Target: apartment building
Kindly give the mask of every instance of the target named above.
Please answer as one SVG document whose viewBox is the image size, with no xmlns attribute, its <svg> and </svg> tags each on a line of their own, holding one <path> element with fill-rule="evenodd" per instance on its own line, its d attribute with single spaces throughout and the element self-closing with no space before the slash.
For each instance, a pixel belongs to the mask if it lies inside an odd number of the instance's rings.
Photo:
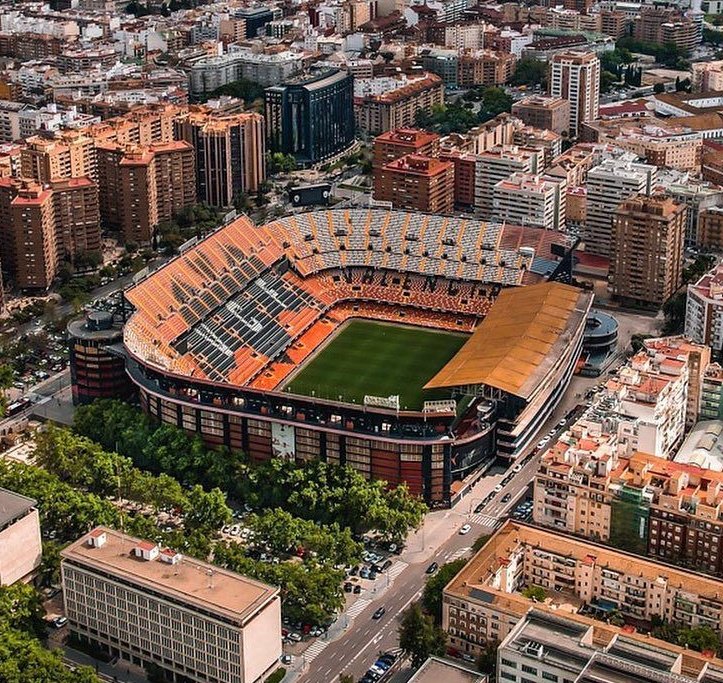
<svg viewBox="0 0 723 683">
<path fill-rule="evenodd" d="M 723 205 L 706 208 L 698 214 L 698 223 L 697 244 L 705 248 L 712 249 L 718 251 L 723 249 Z"/>
<path fill-rule="evenodd" d="M 520 119 L 526 124 L 541 129 L 550 130 L 561 134 L 568 132 L 570 115 L 570 101 L 561 97 L 548 97 L 536 95 L 521 99 L 512 105 L 512 114 Z"/>
<path fill-rule="evenodd" d="M 396 208 L 434 213 L 452 213 L 454 206 L 454 163 L 440 159 L 411 154 L 389 163 L 374 172 L 374 199 L 381 201 L 389 201 Z"/>
<path fill-rule="evenodd" d="M 634 635 L 617 628 L 575 615 L 571 618 L 544 608 L 533 607 L 520 620 L 500 645 L 497 654 L 497 673 L 500 683 L 518 681 L 525 683 L 659 683 L 663 681 L 681 683 L 718 683 L 723 672 L 723 661 L 686 650 L 679 646 L 638 634 Z"/>
<path fill-rule="evenodd" d="M 709 62 L 698 62 L 691 64 L 692 75 L 691 79 L 692 83 L 692 91 L 698 93 L 714 91 L 723 91 L 723 59 Z"/>
<path fill-rule="evenodd" d="M 651 194 L 657 175 L 657 168 L 651 165 L 632 162 L 632 155 L 617 159 L 606 159 L 587 173 L 587 214 L 585 228 L 583 235 L 586 251 L 599 256 L 610 257 L 612 253 L 613 225 L 613 217 L 620 203 L 632 195 Z"/>
<path fill-rule="evenodd" d="M 179 554 L 173 550 L 99 526 L 61 551 L 61 573 L 65 608 L 71 632 L 82 640 L 137 665 L 154 664 L 176 679 L 206 683 L 251 683 L 262 680 L 277 665 L 281 650 L 280 596 L 277 589 L 240 575 Z"/>
<path fill-rule="evenodd" d="M 98 205 L 98 186 L 87 177 L 59 180 L 44 184 L 29 180 L 8 177 L 0 179 L 0 219 L 4 227 L 0 243 L 0 257 L 6 281 L 23 290 L 46 290 L 53 281 L 63 260 L 73 261 L 81 254 L 99 253 L 101 246 L 101 235 Z"/>
<path fill-rule="evenodd" d="M 517 172 L 495 184 L 493 191 L 493 214 L 497 219 L 514 224 L 541 228 L 549 230 L 564 230 L 565 224 L 566 181 L 562 179 L 548 179 L 542 176 Z"/>
<path fill-rule="evenodd" d="M 493 86 L 506 83 L 512 75 L 515 61 L 514 56 L 510 53 L 487 50 L 464 50 L 459 53 L 457 60 L 457 75 L 456 82 L 459 87 L 464 88 L 479 86 Z"/>
<path fill-rule="evenodd" d="M 585 140 L 612 144 L 642 158 L 645 162 L 661 168 L 669 168 L 697 173 L 700 169 L 704 135 L 699 126 L 686 125 L 685 117 L 668 123 L 652 119 L 644 118 L 632 120 L 624 117 L 585 123 L 582 133 Z"/>
<path fill-rule="evenodd" d="M 552 97 L 566 99 L 570 103 L 568 132 L 572 137 L 577 136 L 583 123 L 596 120 L 599 114 L 600 62 L 595 52 L 587 52 L 571 50 L 555 54 L 551 59 L 550 93 Z"/>
<path fill-rule="evenodd" d="M 98 185 L 86 177 L 51 181 L 50 186 L 52 192 L 55 223 L 55 237 L 59 258 L 74 261 L 79 255 L 100 254 L 102 249 L 101 239 Z"/>
<path fill-rule="evenodd" d="M 698 28 L 695 22 L 683 14 L 677 7 L 652 7 L 642 6 L 640 12 L 633 21 L 633 36 L 638 40 L 661 44 L 671 43 L 683 50 L 692 50 L 700 41 Z"/>
<path fill-rule="evenodd" d="M 439 153 L 439 158 L 452 163 L 454 167 L 454 198 L 455 206 L 468 207 L 474 206 L 475 202 L 475 192 L 476 172 L 478 159 L 477 155 L 462 151 L 454 148 L 446 147 L 442 147 Z"/>
<path fill-rule="evenodd" d="M 28 582 L 41 562 L 42 552 L 38 510 L 36 501 L 0 487 L 0 546 L 3 550 L 0 554 L 0 586 L 7 586 L 19 581 Z"/>
<path fill-rule="evenodd" d="M 699 417 L 702 420 L 719 420 L 723 419 L 723 367 L 718 363 L 710 363 L 706 369 L 702 384 L 701 403 Z"/>
<path fill-rule="evenodd" d="M 415 78 L 403 75 L 395 78 L 387 77 L 368 79 L 356 79 L 354 83 L 354 116 L 357 130 L 373 136 L 390 130 L 413 127 L 417 110 L 430 111 L 433 107 L 444 103 L 444 85 L 440 77 L 432 73 L 427 73 Z"/>
<path fill-rule="evenodd" d="M 476 169 L 475 192 L 475 207 L 479 209 L 485 218 L 492 218 L 494 214 L 494 188 L 499 182 L 508 179 L 513 173 L 521 173 L 537 175 L 541 173 L 544 165 L 544 152 L 540 149 L 505 145 L 489 149 L 479 155 Z"/>
<path fill-rule="evenodd" d="M 65 131 L 61 137 L 55 138 L 50 138 L 35 136 L 26 139 L 21 152 L 21 173 L 22 177 L 43 183 L 47 183 L 53 180 L 87 176 L 92 179 L 97 178 L 97 165 L 94 140 L 90 135 L 80 131 Z"/>
<path fill-rule="evenodd" d="M 243 113 L 227 115 L 217 113 L 207 108 L 191 107 L 188 112 L 178 116 L 175 121 L 175 138 L 191 144 L 195 151 L 195 168 L 198 199 L 212 206 L 221 207 L 232 206 L 235 198 L 242 193 L 256 193 L 266 177 L 265 160 L 265 123 L 262 115 L 254 113 Z"/>
<path fill-rule="evenodd" d="M 723 349 L 723 265 L 719 264 L 701 277 L 696 283 L 688 285 L 687 290 L 685 325 L 685 334 L 695 342 L 709 346 L 715 354 L 720 354 Z"/>
<path fill-rule="evenodd" d="M 304 63 L 304 53 L 285 51 L 266 53 L 261 53 L 241 48 L 222 55 L 203 57 L 189 66 L 189 87 L 191 96 L 197 99 L 227 84 L 244 78 L 266 86 L 271 86 L 282 83 L 302 71 Z"/>
<path fill-rule="evenodd" d="M 129 146 L 112 143 L 102 143 L 97 147 L 100 188 L 100 210 L 104 223 L 109 229 L 118 231 L 125 242 L 131 241 L 143 244 L 150 243 L 160 222 L 169 220 L 185 207 L 196 204 L 195 152 L 193 147 L 185 141 L 179 141 L 141 146 Z"/>
<path fill-rule="evenodd" d="M 437 156 L 440 145 L 440 138 L 438 134 L 412 128 L 400 128 L 380 134 L 374 138 L 373 147 L 373 168 L 380 168 L 389 163 L 409 154 L 421 155 L 431 157 Z"/>
<path fill-rule="evenodd" d="M 718 579 L 633 555 L 581 538 L 508 520 L 443 590 L 442 625 L 448 635 L 450 647 L 477 655 L 488 641 L 504 641 L 532 608 L 543 610 L 572 623 L 584 623 L 596 630 L 609 631 L 608 642 L 625 632 L 602 621 L 614 610 L 627 619 L 645 623 L 658 619 L 690 627 L 709 626 L 719 632 L 723 623 L 723 597 Z M 681 654 L 684 650 L 642 634 L 625 635 L 663 651 L 671 647 Z M 547 593 L 544 602 L 534 602 L 520 594 L 524 588 L 532 585 L 540 587 Z M 600 621 L 580 613 L 599 616 Z"/>
<path fill-rule="evenodd" d="M 687 222 L 687 206 L 674 202 L 670 197 L 637 195 L 623 201 L 615 212 L 613 219 L 613 237 L 609 279 L 613 296 L 624 301 L 660 305 L 672 296 L 682 284 L 682 274 L 684 255 L 684 241 Z"/>
</svg>

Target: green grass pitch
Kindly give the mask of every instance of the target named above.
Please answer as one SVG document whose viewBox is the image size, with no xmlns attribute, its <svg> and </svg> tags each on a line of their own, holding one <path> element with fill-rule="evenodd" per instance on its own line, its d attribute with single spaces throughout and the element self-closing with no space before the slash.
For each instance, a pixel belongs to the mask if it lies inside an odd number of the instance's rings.
<svg viewBox="0 0 723 683">
<path fill-rule="evenodd" d="M 293 393 L 336 400 L 342 395 L 344 401 L 362 404 L 365 395 L 384 396 L 400 394 L 400 409 L 420 410 L 424 400 L 437 400 L 449 397 L 449 392 L 444 390 L 424 391 L 423 386 L 462 346 L 468 337 L 462 334 L 360 320 L 354 320 L 347 324 L 291 381 L 285 390 Z"/>
</svg>

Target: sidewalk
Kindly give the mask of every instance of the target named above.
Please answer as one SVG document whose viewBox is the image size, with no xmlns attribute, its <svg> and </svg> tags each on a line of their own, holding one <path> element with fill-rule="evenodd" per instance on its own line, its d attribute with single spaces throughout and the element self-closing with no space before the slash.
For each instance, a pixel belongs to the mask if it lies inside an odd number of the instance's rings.
<svg viewBox="0 0 723 683">
<path fill-rule="evenodd" d="M 127 683 L 147 683 L 147 678 L 144 670 L 130 663 L 123 660 L 119 660 L 114 664 L 102 662 L 84 653 L 65 646 L 60 646 L 65 661 L 80 666 L 88 666 L 94 669 L 99 676 L 105 680 L 110 682 Z"/>
</svg>

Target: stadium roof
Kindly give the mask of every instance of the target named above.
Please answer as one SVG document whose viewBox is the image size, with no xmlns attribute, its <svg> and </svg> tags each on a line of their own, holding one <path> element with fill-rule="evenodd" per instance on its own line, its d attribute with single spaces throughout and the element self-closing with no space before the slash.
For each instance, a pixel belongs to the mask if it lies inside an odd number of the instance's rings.
<svg viewBox="0 0 723 683">
<path fill-rule="evenodd" d="M 572 286 L 554 282 L 503 290 L 488 315 L 463 347 L 426 385 L 426 389 L 473 385 L 488 385 L 525 399 L 530 397 L 541 380 L 548 373 L 549 363 L 545 362 L 558 342 L 565 343 L 565 336 L 582 292 Z"/>
</svg>

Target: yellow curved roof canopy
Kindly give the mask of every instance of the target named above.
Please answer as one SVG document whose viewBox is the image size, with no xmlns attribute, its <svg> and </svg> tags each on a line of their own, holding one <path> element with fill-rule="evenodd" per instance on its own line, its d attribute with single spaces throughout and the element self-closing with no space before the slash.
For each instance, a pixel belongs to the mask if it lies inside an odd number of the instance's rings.
<svg viewBox="0 0 723 683">
<path fill-rule="evenodd" d="M 581 302 L 591 296 L 572 286 L 554 282 L 546 282 L 540 284 L 506 289 L 501 292 L 487 316 L 462 348 L 424 387 L 429 389 L 473 385 L 487 385 L 527 399 L 553 364 L 556 356 L 562 352 L 562 347 L 554 348 L 557 344 L 566 344 L 572 336 L 571 322 L 582 313 L 586 315 L 589 305 Z"/>
</svg>

